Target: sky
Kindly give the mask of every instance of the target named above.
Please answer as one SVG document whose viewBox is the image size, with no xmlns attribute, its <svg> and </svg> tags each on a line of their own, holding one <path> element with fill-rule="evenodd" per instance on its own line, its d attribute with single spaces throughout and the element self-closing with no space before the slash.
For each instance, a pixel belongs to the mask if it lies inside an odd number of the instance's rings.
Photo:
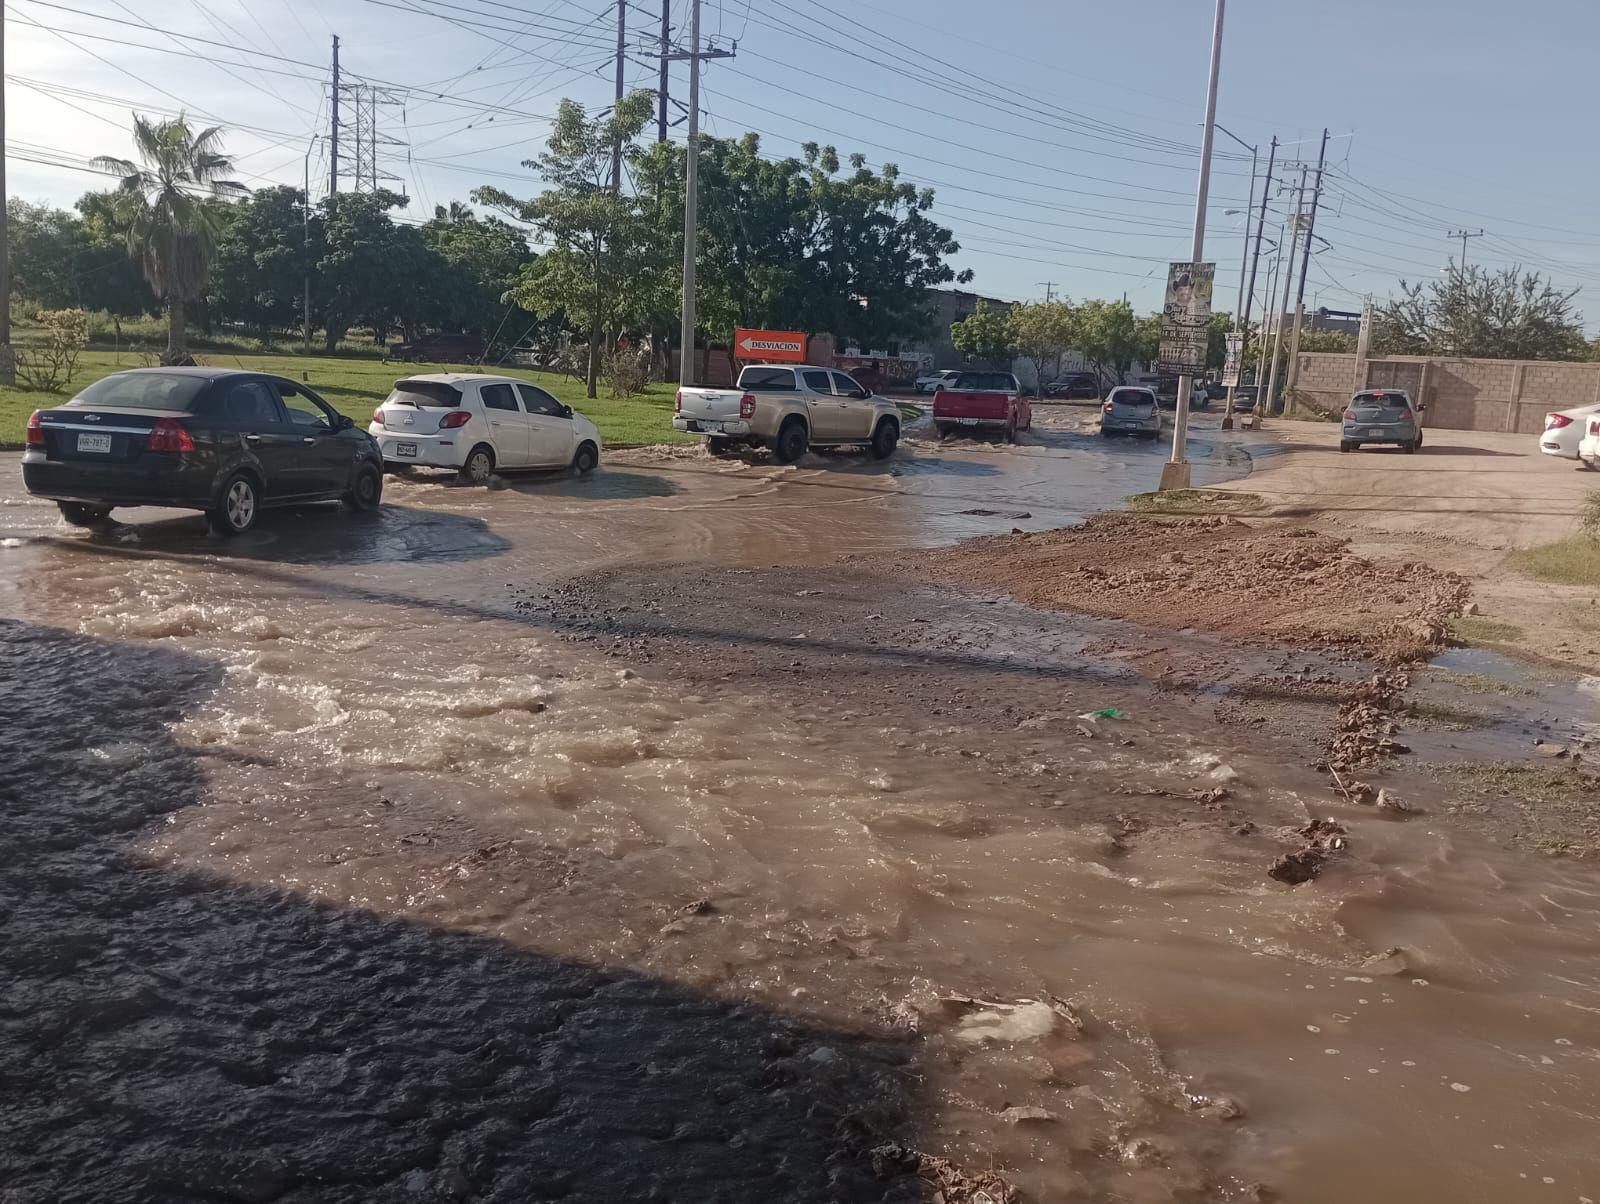
<svg viewBox="0 0 1600 1204">
<path fill-rule="evenodd" d="M 934 214 L 962 244 L 951 266 L 975 272 L 969 289 L 1004 299 L 1126 297 L 1141 311 L 1158 308 L 1167 262 L 1190 257 L 1214 0 L 982 0 L 703 0 L 702 35 L 737 54 L 704 67 L 702 128 L 719 137 L 759 131 L 764 153 L 783 157 L 810 139 L 864 155 L 935 191 Z M 1350 311 L 1395 293 L 1398 280 L 1434 280 L 1462 255 L 1461 230 L 1469 263 L 1533 267 L 1579 295 L 1577 305 L 1600 320 L 1600 167 L 1591 151 L 1593 49 L 1600 44 L 1600 4 L 1578 0 L 1340 0 L 1339 4 L 1227 0 L 1218 103 L 1216 138 L 1204 255 L 1217 263 L 1216 308 L 1237 305 L 1246 240 L 1260 208 L 1264 181 L 1251 182 L 1251 144 L 1264 174 L 1270 138 L 1281 140 L 1254 309 L 1263 310 L 1271 247 L 1293 207 L 1302 164 L 1314 170 L 1323 128 L 1331 133 L 1306 304 Z M 535 157 L 563 96 L 603 109 L 613 96 L 617 5 L 596 0 L 6 0 L 7 169 L 11 196 L 63 205 L 111 181 L 86 169 L 93 155 L 131 156 L 130 113 L 188 113 L 223 126 L 238 177 L 251 186 L 301 183 L 309 165 L 314 197 L 328 189 L 328 81 L 332 36 L 340 36 L 343 78 L 380 88 L 381 169 L 416 221 L 485 182 L 531 196 L 541 183 L 521 162 Z M 628 85 L 654 89 L 661 0 L 627 0 Z M 687 38 L 689 0 L 670 0 L 675 37 Z M 671 97 L 687 101 L 687 67 L 672 67 Z M 674 106 L 672 138 L 684 139 L 683 109 Z"/>
</svg>

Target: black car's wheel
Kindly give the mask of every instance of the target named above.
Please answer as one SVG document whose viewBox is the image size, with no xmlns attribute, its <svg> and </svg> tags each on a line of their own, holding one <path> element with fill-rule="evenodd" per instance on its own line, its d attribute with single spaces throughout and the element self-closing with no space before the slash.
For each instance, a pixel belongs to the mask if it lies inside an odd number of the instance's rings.
<svg viewBox="0 0 1600 1204">
<path fill-rule="evenodd" d="M 474 484 L 486 484 L 494 470 L 494 454 L 487 445 L 479 444 L 470 451 L 461 470 L 462 478 Z"/>
<path fill-rule="evenodd" d="M 899 424 L 891 418 L 886 418 L 880 421 L 872 437 L 870 448 L 872 457 L 882 461 L 892 456 L 896 449 L 899 437 Z"/>
<path fill-rule="evenodd" d="M 222 536 L 232 536 L 244 533 L 254 525 L 260 509 L 259 487 L 255 479 L 247 473 L 239 472 L 228 478 L 219 494 L 217 504 L 207 515 L 211 528 Z"/>
<path fill-rule="evenodd" d="M 791 417 L 785 421 L 778 434 L 773 447 L 775 457 L 782 463 L 788 464 L 797 461 L 806 451 L 810 439 L 804 420 L 798 417 Z"/>
<path fill-rule="evenodd" d="M 108 522 L 111 511 L 109 507 L 67 502 L 58 502 L 58 508 L 63 519 L 71 525 L 87 528 L 94 528 L 104 525 Z"/>
<path fill-rule="evenodd" d="M 382 475 L 375 466 L 366 463 L 358 470 L 350 490 L 344 495 L 343 502 L 354 511 L 374 511 L 380 506 L 382 492 Z"/>
<path fill-rule="evenodd" d="M 1402 445 L 1404 453 L 1409 454 L 1414 454 L 1417 450 L 1420 444 L 1420 440 L 1416 440 Z"/>
<path fill-rule="evenodd" d="M 1341 440 L 1339 449 L 1341 453 L 1348 453 L 1352 451 L 1355 445 L 1350 440 Z"/>
<path fill-rule="evenodd" d="M 1155 431 L 1145 432 L 1142 437 L 1147 441 L 1156 441 L 1160 436 L 1160 431 Z"/>
<path fill-rule="evenodd" d="M 575 472 L 580 475 L 586 475 L 594 470 L 599 464 L 599 455 L 597 447 L 592 442 L 583 442 L 575 454 L 572 466 Z"/>
</svg>

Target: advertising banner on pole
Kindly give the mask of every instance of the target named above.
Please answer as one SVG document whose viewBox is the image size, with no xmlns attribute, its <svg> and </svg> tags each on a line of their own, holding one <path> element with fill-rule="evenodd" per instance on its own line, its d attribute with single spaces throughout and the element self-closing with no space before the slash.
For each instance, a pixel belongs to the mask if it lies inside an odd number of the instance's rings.
<svg viewBox="0 0 1600 1204">
<path fill-rule="evenodd" d="M 1240 383 L 1243 346 L 1243 335 L 1239 333 L 1231 333 L 1225 336 L 1226 350 L 1221 382 L 1225 387 L 1236 388 Z"/>
<path fill-rule="evenodd" d="M 1207 328 L 1210 318 L 1216 264 L 1183 261 L 1170 263 L 1163 310 L 1162 340 L 1156 370 L 1165 375 L 1198 375 L 1204 373 L 1207 345 Z"/>
</svg>

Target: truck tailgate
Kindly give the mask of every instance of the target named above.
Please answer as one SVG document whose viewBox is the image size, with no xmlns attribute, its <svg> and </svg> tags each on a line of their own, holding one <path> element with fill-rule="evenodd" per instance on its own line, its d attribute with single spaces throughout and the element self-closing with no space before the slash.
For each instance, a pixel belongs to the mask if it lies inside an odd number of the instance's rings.
<svg viewBox="0 0 1600 1204">
<path fill-rule="evenodd" d="M 986 419 L 1003 419 L 1009 416 L 1011 400 L 1007 394 L 996 392 L 957 392 L 946 389 L 936 394 L 933 409 L 935 419 L 968 417 Z"/>
<path fill-rule="evenodd" d="M 691 421 L 709 421 L 722 422 L 738 419 L 743 391 L 736 389 L 683 388 L 678 391 L 678 416 Z"/>
</svg>

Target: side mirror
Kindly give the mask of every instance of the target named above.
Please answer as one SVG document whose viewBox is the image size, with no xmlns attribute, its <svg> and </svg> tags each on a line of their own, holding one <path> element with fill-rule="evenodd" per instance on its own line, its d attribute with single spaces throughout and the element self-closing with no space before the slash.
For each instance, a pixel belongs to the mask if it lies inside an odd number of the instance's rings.
<svg viewBox="0 0 1600 1204">
<path fill-rule="evenodd" d="M 355 424 L 353 419 L 345 415 L 340 415 L 337 421 L 337 425 L 336 429 L 341 431 L 353 428 Z"/>
<path fill-rule="evenodd" d="M 574 409 L 569 405 L 562 404 L 562 413 L 564 417 L 569 419 L 574 416 Z"/>
<path fill-rule="evenodd" d="M 1427 406 L 1425 403 L 1421 403 L 1416 406 L 1416 413 L 1425 413 L 1427 410 Z"/>
</svg>

